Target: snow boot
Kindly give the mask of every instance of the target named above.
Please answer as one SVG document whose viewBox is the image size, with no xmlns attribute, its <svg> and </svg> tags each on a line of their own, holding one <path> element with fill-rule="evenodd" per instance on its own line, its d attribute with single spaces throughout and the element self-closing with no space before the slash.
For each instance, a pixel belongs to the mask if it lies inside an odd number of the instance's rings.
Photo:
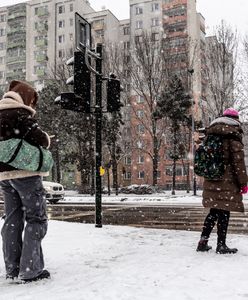
<svg viewBox="0 0 248 300">
<path fill-rule="evenodd" d="M 201 237 L 201 238 L 198 244 L 196 251 L 202 252 L 206 252 L 210 250 L 211 248 L 212 250 L 212 247 L 208 245 L 208 238 L 204 237 Z"/>
<path fill-rule="evenodd" d="M 50 278 L 50 274 L 47 270 L 43 270 L 41 274 L 36 277 L 28 279 L 22 279 L 23 284 L 24 283 L 27 283 L 37 281 L 44 279 L 48 279 Z"/>
<path fill-rule="evenodd" d="M 234 254 L 239 250 L 236 248 L 230 248 L 225 244 L 221 244 L 221 243 L 217 245 L 216 252 L 218 254 Z"/>
</svg>

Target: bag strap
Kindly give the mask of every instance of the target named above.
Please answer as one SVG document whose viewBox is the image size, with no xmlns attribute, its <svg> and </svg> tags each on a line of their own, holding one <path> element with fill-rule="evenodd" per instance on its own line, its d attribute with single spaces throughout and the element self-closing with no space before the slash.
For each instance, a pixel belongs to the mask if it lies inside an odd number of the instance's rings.
<svg viewBox="0 0 248 300">
<path fill-rule="evenodd" d="M 43 164 L 43 153 L 42 149 L 40 145 L 33 145 L 38 148 L 40 154 L 39 157 L 39 163 L 38 167 L 36 171 L 40 171 L 41 168 Z M 30 126 L 32 127 L 29 127 L 27 131 L 23 137 L 22 139 L 26 139 L 25 138 L 30 131 L 38 127 L 38 123 L 34 123 Z"/>
<path fill-rule="evenodd" d="M 7 164 L 11 163 L 13 160 L 14 162 L 14 160 L 18 154 L 22 145 L 23 141 L 23 139 L 20 139 L 20 141 L 17 146 L 15 150 L 15 151 L 11 157 L 6 163 Z"/>
<path fill-rule="evenodd" d="M 43 152 L 41 148 L 41 146 L 36 146 L 39 150 L 40 154 L 39 159 L 39 163 L 38 167 L 36 171 L 40 171 L 41 168 L 43 164 Z"/>
</svg>

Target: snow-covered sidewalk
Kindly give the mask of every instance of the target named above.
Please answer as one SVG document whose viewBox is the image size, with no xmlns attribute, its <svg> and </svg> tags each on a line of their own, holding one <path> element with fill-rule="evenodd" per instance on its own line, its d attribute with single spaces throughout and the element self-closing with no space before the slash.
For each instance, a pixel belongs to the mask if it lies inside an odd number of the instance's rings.
<svg viewBox="0 0 248 300">
<path fill-rule="evenodd" d="M 221 299 L 239 300 L 248 299 L 248 236 L 234 235 L 228 235 L 229 245 L 239 248 L 239 252 L 235 255 L 217 255 L 213 250 L 208 253 L 197 253 L 195 250 L 200 232 L 174 231 L 112 226 L 105 226 L 101 228 L 95 228 L 94 225 L 49 221 L 49 231 L 43 243 L 46 267 L 52 274 L 52 279 L 24 285 L 17 285 L 9 284 L 5 281 L 4 262 L 0 254 L 0 299 L 5 300 L 68 300 L 168 300 L 217 300 Z M 209 242 L 215 247 L 216 238 L 214 234 Z"/>
</svg>

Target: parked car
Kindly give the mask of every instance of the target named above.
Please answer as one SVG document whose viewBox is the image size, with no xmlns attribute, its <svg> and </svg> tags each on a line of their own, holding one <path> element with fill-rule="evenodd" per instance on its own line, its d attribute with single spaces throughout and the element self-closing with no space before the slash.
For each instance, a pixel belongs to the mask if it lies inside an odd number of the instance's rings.
<svg viewBox="0 0 248 300">
<path fill-rule="evenodd" d="M 63 185 L 58 183 L 46 181 L 43 181 L 43 185 L 45 192 L 45 198 L 49 203 L 54 204 L 58 202 L 59 200 L 63 200 L 64 198 L 64 194 L 65 194 L 64 190 Z"/>
</svg>

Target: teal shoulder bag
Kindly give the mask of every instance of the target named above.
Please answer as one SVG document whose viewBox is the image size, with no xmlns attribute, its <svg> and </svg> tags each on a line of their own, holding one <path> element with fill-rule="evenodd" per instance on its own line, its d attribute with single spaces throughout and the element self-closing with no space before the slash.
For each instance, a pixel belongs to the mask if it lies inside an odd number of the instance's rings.
<svg viewBox="0 0 248 300">
<path fill-rule="evenodd" d="M 30 128 L 29 128 L 25 135 L 21 138 L 13 138 L 6 140 L 0 141 L 0 161 L 21 170 L 36 171 L 45 172 L 49 171 L 52 167 L 54 162 L 50 151 L 38 145 L 34 146 L 29 143 L 24 139 L 29 132 L 34 128 L 39 125 L 35 124 Z"/>
</svg>

